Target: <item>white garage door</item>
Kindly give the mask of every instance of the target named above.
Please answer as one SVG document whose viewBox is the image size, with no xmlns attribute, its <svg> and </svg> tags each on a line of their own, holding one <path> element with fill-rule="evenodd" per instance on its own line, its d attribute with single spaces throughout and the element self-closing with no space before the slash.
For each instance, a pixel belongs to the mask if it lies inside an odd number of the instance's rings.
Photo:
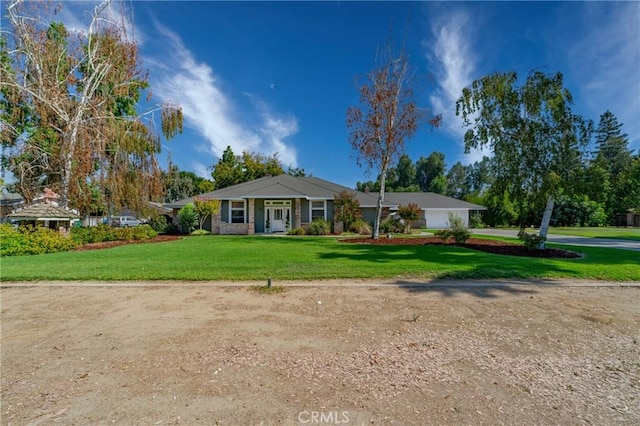
<svg viewBox="0 0 640 426">
<path fill-rule="evenodd" d="M 464 226 L 468 226 L 468 210 L 426 210 L 426 227 L 430 229 L 438 229 L 447 228 L 449 225 L 448 220 L 449 212 L 462 218 Z"/>
</svg>

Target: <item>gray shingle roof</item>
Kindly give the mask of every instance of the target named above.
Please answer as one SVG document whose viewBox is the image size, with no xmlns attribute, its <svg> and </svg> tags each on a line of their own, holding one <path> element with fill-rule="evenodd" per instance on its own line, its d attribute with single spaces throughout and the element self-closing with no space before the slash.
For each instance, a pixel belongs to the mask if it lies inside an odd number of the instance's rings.
<svg viewBox="0 0 640 426">
<path fill-rule="evenodd" d="M 385 194 L 385 200 L 396 205 L 406 205 L 410 203 L 416 203 L 420 208 L 439 209 L 459 209 L 482 210 L 486 210 L 486 208 L 482 206 L 439 194 L 430 192 L 405 193 L 399 192 L 389 192 Z"/>
<path fill-rule="evenodd" d="M 201 197 L 221 200 L 259 198 L 296 198 L 319 199 L 333 199 L 335 194 L 346 190 L 355 193 L 361 207 L 376 207 L 378 193 L 358 192 L 352 189 L 315 177 L 296 177 L 284 174 L 279 176 L 269 177 L 264 177 L 200 195 Z M 418 204 L 422 208 L 456 208 L 478 210 L 486 209 L 481 206 L 433 193 L 386 193 L 383 202 L 383 206 L 394 208 L 401 204 L 405 205 L 411 202 Z M 194 201 L 195 197 L 191 197 L 165 204 L 169 208 L 180 208 Z"/>
<path fill-rule="evenodd" d="M 264 177 L 200 195 L 202 197 L 222 200 L 256 198 L 296 198 L 319 199 L 334 199 L 334 194 L 345 190 L 355 192 L 351 189 L 316 177 L 296 177 L 284 174 L 279 176 L 269 177 Z M 191 197 L 165 204 L 168 208 L 180 208 L 194 201 L 195 197 Z M 371 201 L 370 197 L 375 202 L 375 195 L 361 193 L 368 205 Z"/>
<path fill-rule="evenodd" d="M 32 205 L 11 213 L 6 216 L 10 218 L 20 220 L 63 220 L 78 219 L 81 217 L 69 210 L 50 204 L 35 204 L 37 205 Z"/>
</svg>

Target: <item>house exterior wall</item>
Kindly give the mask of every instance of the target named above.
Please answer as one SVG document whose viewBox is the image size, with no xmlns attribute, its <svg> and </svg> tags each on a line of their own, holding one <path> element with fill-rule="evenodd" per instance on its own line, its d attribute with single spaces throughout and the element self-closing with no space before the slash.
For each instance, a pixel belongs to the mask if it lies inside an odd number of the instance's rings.
<svg viewBox="0 0 640 426">
<path fill-rule="evenodd" d="M 462 218 L 463 224 L 465 227 L 469 227 L 469 211 L 465 209 L 450 209 L 446 210 L 425 210 L 426 227 L 429 229 L 439 229 L 448 227 L 448 217 L 449 213 L 451 213 Z"/>
<path fill-rule="evenodd" d="M 228 223 L 222 222 L 220 225 L 220 235 L 247 235 L 249 228 L 249 223 Z"/>
<path fill-rule="evenodd" d="M 372 226 L 374 225 L 376 216 L 376 207 L 366 207 L 360 209 L 362 216 L 363 220 L 367 222 Z M 381 221 L 388 217 L 390 212 L 388 208 L 383 208 L 381 215 Z"/>
</svg>

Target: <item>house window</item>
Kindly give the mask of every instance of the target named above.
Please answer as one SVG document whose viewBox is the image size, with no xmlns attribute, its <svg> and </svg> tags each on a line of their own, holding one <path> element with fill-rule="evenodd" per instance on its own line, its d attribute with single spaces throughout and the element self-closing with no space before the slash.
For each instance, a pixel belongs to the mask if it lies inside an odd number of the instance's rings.
<svg viewBox="0 0 640 426">
<path fill-rule="evenodd" d="M 311 222 L 318 219 L 326 220 L 326 201 L 311 201 L 311 205 L 310 212 L 311 216 L 310 220 Z"/>
<path fill-rule="evenodd" d="M 231 219 L 231 223 L 245 223 L 245 201 L 230 201 L 230 207 L 231 213 L 230 215 Z"/>
</svg>

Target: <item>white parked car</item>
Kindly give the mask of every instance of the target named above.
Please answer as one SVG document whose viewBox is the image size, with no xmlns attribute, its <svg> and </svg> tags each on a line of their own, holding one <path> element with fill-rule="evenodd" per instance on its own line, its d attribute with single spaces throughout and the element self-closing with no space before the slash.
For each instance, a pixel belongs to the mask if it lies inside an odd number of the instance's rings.
<svg viewBox="0 0 640 426">
<path fill-rule="evenodd" d="M 112 226 L 125 227 L 131 227 L 138 226 L 142 224 L 142 222 L 136 218 L 132 216 L 114 216 L 116 217 L 112 217 L 111 224 Z"/>
</svg>

